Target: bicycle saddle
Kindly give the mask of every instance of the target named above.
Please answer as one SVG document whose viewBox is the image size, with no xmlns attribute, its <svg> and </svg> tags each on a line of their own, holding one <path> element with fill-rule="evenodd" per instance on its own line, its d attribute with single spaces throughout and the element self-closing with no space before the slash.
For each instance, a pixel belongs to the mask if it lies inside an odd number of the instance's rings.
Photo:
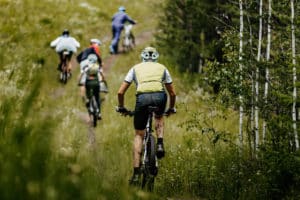
<svg viewBox="0 0 300 200">
<path fill-rule="evenodd" d="M 148 111 L 151 112 L 157 111 L 159 108 L 156 106 L 148 106 Z"/>
</svg>

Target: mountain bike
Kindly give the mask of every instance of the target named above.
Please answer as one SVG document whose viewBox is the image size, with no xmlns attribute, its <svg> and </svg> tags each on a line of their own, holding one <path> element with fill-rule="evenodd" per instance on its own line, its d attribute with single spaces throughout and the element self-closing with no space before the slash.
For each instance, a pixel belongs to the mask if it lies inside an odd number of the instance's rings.
<svg viewBox="0 0 300 200">
<path fill-rule="evenodd" d="M 124 26 L 124 34 L 122 42 L 123 50 L 124 52 L 128 52 L 128 51 L 132 50 L 135 44 L 134 36 L 131 30 L 132 30 L 133 25 L 131 24 L 127 24 L 125 25 Z"/>
<path fill-rule="evenodd" d="M 66 84 L 71 75 L 68 69 L 69 62 L 70 62 L 68 58 L 69 55 L 70 57 L 71 52 L 67 50 L 64 50 L 62 53 L 62 63 L 60 71 L 60 81 L 65 84 Z"/>
<path fill-rule="evenodd" d="M 156 145 L 155 138 L 152 133 L 153 133 L 152 124 L 154 110 L 155 111 L 159 108 L 157 107 L 149 106 L 148 109 L 148 114 L 147 123 L 143 140 L 143 146 L 142 150 L 140 166 L 141 172 L 141 178 L 139 186 L 143 189 L 147 190 L 148 191 L 153 191 L 155 178 L 157 176 L 158 172 L 158 161 L 156 155 Z M 125 117 L 126 115 L 133 116 L 135 112 L 130 111 L 126 112 L 128 113 L 124 113 Z"/>
<path fill-rule="evenodd" d="M 97 126 L 97 122 L 99 118 L 99 114 L 100 110 L 97 103 L 96 98 L 94 94 L 94 88 L 85 88 L 88 90 L 87 93 L 88 101 L 86 105 L 86 106 L 88 110 L 89 116 L 92 123 L 93 127 L 95 127 Z M 97 92 L 99 92 L 98 90 Z"/>
</svg>

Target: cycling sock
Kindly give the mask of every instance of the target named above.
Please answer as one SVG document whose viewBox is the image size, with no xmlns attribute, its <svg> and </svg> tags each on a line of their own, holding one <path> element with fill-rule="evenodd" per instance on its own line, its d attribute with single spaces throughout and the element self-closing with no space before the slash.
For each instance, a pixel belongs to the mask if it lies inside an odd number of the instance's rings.
<svg viewBox="0 0 300 200">
<path fill-rule="evenodd" d="M 157 138 L 157 144 L 163 144 L 163 138 Z"/>
<path fill-rule="evenodd" d="M 138 167 L 134 167 L 134 174 L 139 174 L 140 172 L 140 168 Z"/>
</svg>

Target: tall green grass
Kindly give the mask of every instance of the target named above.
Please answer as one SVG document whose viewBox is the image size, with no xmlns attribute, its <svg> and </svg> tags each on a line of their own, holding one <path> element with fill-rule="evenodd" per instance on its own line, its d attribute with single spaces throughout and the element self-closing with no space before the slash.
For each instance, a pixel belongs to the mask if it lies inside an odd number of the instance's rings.
<svg viewBox="0 0 300 200">
<path fill-rule="evenodd" d="M 149 31 L 155 22 L 153 14 L 149 17 L 151 10 L 144 6 L 145 1 L 135 2 L 111 1 L 107 2 L 91 1 L 40 1 L 26 0 L 24 1 L 1 1 L 0 12 L 2 16 L 1 20 L 1 45 L 6 48 L 1 48 L 1 99 L 1 119 L 0 123 L 1 137 L 1 150 L 0 154 L 1 164 L 0 171 L 1 175 L 0 182 L 1 199 L 155 199 L 155 195 L 148 194 L 128 187 L 128 180 L 131 172 L 132 136 L 131 120 L 120 117 L 113 111 L 116 104 L 116 89 L 121 82 L 121 76 L 115 79 L 116 72 L 113 67 L 107 75 L 109 84 L 110 93 L 106 95 L 103 104 L 103 113 L 104 119 L 94 131 L 90 131 L 86 122 L 87 116 L 85 108 L 79 97 L 79 90 L 77 86 L 78 66 L 74 68 L 73 77 L 67 85 L 61 85 L 58 81 L 56 67 L 58 58 L 54 50 L 49 47 L 50 41 L 59 35 L 64 28 L 68 28 L 73 36 L 79 40 L 82 46 L 80 50 L 86 47 L 90 38 L 97 37 L 103 41 L 102 52 L 103 58 L 108 57 L 107 51 L 111 36 L 110 27 L 110 18 L 120 5 L 125 5 L 130 15 L 141 23 L 148 22 L 141 26 L 136 26 L 136 34 L 143 31 Z M 88 137 L 91 132 L 95 134 L 96 142 L 91 144 Z"/>
<path fill-rule="evenodd" d="M 68 28 L 73 36 L 78 39 L 81 44 L 79 51 L 86 47 L 90 38 L 96 37 L 104 41 L 101 50 L 105 62 L 109 60 L 108 48 L 111 37 L 110 18 L 120 5 L 124 5 L 132 18 L 137 20 L 138 24 L 134 28 L 134 32 L 137 37 L 154 30 L 163 0 L 153 2 L 148 0 L 113 0 L 109 1 L 89 0 L 85 1 L 75 0 L 21 0 L 14 1 L 0 0 L 1 23 L 0 74 L 1 97 L 0 104 L 0 199 L 141 199 L 200 199 L 204 197 L 210 199 L 255 199 L 256 194 L 248 195 L 255 190 L 260 191 L 269 187 L 263 184 L 260 190 L 254 185 L 257 180 L 267 183 L 268 177 L 260 175 L 262 167 L 258 164 L 250 162 L 239 155 L 235 143 L 237 128 L 237 117 L 234 110 L 225 109 L 211 101 L 210 94 L 201 89 L 199 85 L 205 85 L 201 77 L 178 73 L 172 70 L 162 54 L 160 61 L 170 68 L 177 93 L 177 107 L 178 113 L 165 120 L 165 139 L 166 157 L 159 162 L 160 167 L 153 193 L 147 193 L 128 186 L 128 181 L 132 172 L 132 143 L 134 134 L 132 118 L 123 117 L 114 111 L 117 101 L 117 91 L 129 68 L 140 61 L 139 57 L 141 49 L 155 42 L 152 37 L 145 37 L 132 52 L 117 56 L 106 73 L 109 89 L 109 94 L 101 94 L 103 99 L 102 108 L 103 119 L 95 130 L 91 130 L 87 122 L 87 112 L 79 96 L 79 89 L 76 85 L 80 67 L 74 63 L 73 78 L 65 85 L 59 83 L 56 69 L 58 58 L 54 50 L 49 47 L 50 42 L 60 34 L 64 28 Z M 135 96 L 135 89 L 132 85 L 126 94 L 126 106 L 130 109 L 134 108 Z M 246 173 L 248 166 L 258 170 Z M 89 139 L 92 133 L 95 138 L 94 142 Z"/>
</svg>

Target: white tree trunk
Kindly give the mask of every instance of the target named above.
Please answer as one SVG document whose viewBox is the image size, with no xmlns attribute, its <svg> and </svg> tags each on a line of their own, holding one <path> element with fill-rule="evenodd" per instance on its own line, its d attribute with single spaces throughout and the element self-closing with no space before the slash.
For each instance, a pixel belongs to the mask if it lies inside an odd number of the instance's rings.
<svg viewBox="0 0 300 200">
<path fill-rule="evenodd" d="M 267 33 L 268 31 L 267 38 L 267 44 L 266 55 L 266 59 L 267 63 L 270 59 L 270 55 L 271 41 L 271 25 L 272 7 L 272 0 L 269 0 L 268 3 L 268 20 Z M 266 81 L 265 84 L 264 97 L 265 101 L 265 105 L 267 105 L 268 92 L 269 84 L 269 69 L 267 66 L 266 71 L 265 77 Z M 263 124 L 263 128 L 262 132 L 263 142 L 265 141 L 266 133 L 266 122 L 264 119 Z"/>
<path fill-rule="evenodd" d="M 293 126 L 293 130 L 295 141 L 296 149 L 299 149 L 299 143 L 297 130 L 297 126 L 296 121 L 297 121 L 296 112 L 297 91 L 296 82 L 297 82 L 296 65 L 296 58 L 295 39 L 295 34 L 294 15 L 294 0 L 291 0 L 291 21 L 292 47 L 292 55 L 293 73 L 293 101 L 292 114 Z"/>
<path fill-rule="evenodd" d="M 259 69 L 257 66 L 256 71 L 256 75 L 255 94 L 255 142 L 256 150 L 258 149 L 259 145 L 259 110 L 258 106 L 259 92 Z M 261 56 L 261 52 L 262 34 L 262 10 L 263 2 L 264 1 L 260 0 L 259 13 L 259 34 L 258 45 L 257 60 L 259 63 Z"/>
<path fill-rule="evenodd" d="M 255 73 L 256 72 L 252 71 L 251 78 L 251 108 L 250 125 L 251 131 L 250 140 L 250 144 L 252 148 L 252 150 L 255 150 L 255 146 L 254 123 L 254 115 L 255 111 L 254 107 L 255 89 L 255 81 L 254 79 Z M 249 16 L 247 14 L 247 18 L 249 26 L 249 44 L 251 48 L 252 49 L 253 47 L 253 42 L 252 37 L 253 39 L 251 23 Z M 250 65 L 252 65 L 251 62 L 251 58 L 250 61 Z M 251 50 L 251 55 L 252 53 L 252 51 Z"/>
<path fill-rule="evenodd" d="M 241 0 L 239 0 L 240 16 L 240 28 L 239 37 L 240 41 L 239 48 L 239 59 L 240 63 L 239 65 L 241 72 L 243 67 L 241 63 L 242 59 L 243 47 L 243 31 L 244 27 L 243 18 L 243 1 Z M 239 96 L 240 105 L 239 110 L 239 142 L 241 148 L 243 145 L 243 98 L 241 94 Z M 242 76 L 241 79 L 242 81 Z"/>
</svg>

